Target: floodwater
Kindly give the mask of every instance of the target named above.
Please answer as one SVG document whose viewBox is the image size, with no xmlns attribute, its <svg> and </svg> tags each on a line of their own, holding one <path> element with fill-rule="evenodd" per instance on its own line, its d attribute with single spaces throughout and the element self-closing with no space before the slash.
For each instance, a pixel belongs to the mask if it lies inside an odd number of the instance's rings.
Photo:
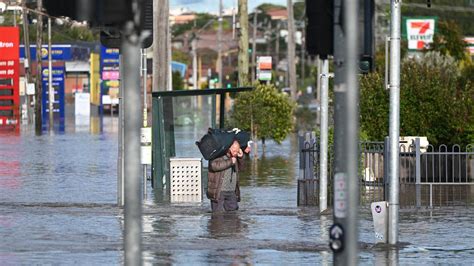
<svg viewBox="0 0 474 266">
<path fill-rule="evenodd" d="M 49 264 L 110 265 L 123 264 L 123 210 L 116 206 L 118 122 L 116 116 L 91 119 L 91 126 L 77 126 L 67 122 L 64 132 L 34 136 L 34 128 L 24 127 L 19 134 L 1 134 L 0 142 L 0 265 Z M 194 204 L 172 204 L 156 200 L 150 188 L 144 201 L 143 216 L 143 260 L 145 264 L 179 264 L 206 265 L 211 264 L 332 265 L 333 255 L 328 246 L 328 229 L 332 224 L 332 215 L 319 215 L 316 207 L 296 207 L 296 182 L 298 173 L 297 139 L 293 136 L 284 141 L 281 146 L 268 141 L 265 154 L 259 148 L 259 160 L 254 163 L 248 161 L 242 180 L 242 201 L 238 212 L 221 215 L 211 215 L 208 200 Z M 359 264 L 364 265 L 407 265 L 436 264 L 471 265 L 474 260 L 474 211 L 472 207 L 449 207 L 430 209 L 401 209 L 400 214 L 400 245 L 392 248 L 375 245 L 372 220 L 368 208 L 361 208 L 359 214 Z M 177 156 L 199 155 L 197 149 L 191 149 L 201 133 L 177 127 Z"/>
</svg>

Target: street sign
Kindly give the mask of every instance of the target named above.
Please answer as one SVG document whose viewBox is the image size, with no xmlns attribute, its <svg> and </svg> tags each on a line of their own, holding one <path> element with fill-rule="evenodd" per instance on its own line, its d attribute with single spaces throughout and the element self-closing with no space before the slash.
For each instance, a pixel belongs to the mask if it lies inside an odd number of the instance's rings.
<svg viewBox="0 0 474 266">
<path fill-rule="evenodd" d="M 429 48 L 434 36 L 437 17 L 413 17 L 411 18 L 404 18 L 404 33 L 406 34 L 406 38 L 408 42 L 408 50 L 423 50 Z"/>
<path fill-rule="evenodd" d="M 257 79 L 263 81 L 270 81 L 272 77 L 272 57 L 270 56 L 259 56 L 261 57 L 257 57 Z"/>
</svg>

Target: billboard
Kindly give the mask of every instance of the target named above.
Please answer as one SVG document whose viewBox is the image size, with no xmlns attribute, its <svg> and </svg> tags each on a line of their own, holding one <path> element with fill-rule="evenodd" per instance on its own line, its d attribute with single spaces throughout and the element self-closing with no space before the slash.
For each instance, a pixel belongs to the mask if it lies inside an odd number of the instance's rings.
<svg viewBox="0 0 474 266">
<path fill-rule="evenodd" d="M 20 116 L 19 109 L 20 105 L 19 90 L 19 27 L 0 27 L 0 128 L 8 127 L 9 128 L 13 127 L 19 130 L 19 122 Z"/>
<path fill-rule="evenodd" d="M 89 48 L 72 45 L 64 44 L 53 44 L 51 47 L 52 60 L 61 61 L 85 61 L 89 60 L 89 56 L 90 52 Z M 41 53 L 42 57 L 42 60 L 48 60 L 48 45 L 42 45 Z M 32 61 L 36 61 L 36 45 L 30 45 L 30 55 Z M 20 45 L 20 58 L 25 58 L 25 50 L 24 45 Z"/>
<path fill-rule="evenodd" d="M 432 43 L 436 28 L 437 17 L 405 17 L 403 25 L 404 33 L 408 42 L 408 50 L 423 50 L 429 48 L 431 43 Z"/>
<path fill-rule="evenodd" d="M 120 60 L 119 54 L 120 55 L 119 49 L 113 48 L 108 48 L 104 46 L 101 46 L 100 63 L 101 82 L 101 86 L 102 104 L 110 104 L 110 100 L 118 100 L 118 95 L 120 84 L 120 68 L 119 64 Z"/>
<path fill-rule="evenodd" d="M 52 66 L 52 83 L 54 95 L 53 110 L 54 115 L 55 119 L 59 118 L 62 125 L 63 121 L 64 123 L 65 113 L 65 66 Z M 48 121 L 49 119 L 49 80 L 49 71 L 47 67 L 42 69 L 42 88 L 43 86 L 42 95 L 42 104 L 43 108 L 42 112 L 43 116 L 43 122 Z"/>
</svg>

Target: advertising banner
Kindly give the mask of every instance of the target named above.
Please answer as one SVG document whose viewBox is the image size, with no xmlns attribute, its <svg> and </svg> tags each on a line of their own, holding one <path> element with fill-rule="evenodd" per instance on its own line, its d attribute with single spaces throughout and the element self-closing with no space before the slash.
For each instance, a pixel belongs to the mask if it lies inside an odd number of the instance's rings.
<svg viewBox="0 0 474 266">
<path fill-rule="evenodd" d="M 433 37 L 434 37 L 437 18 L 435 17 L 405 17 L 403 25 L 404 33 L 408 42 L 408 50 L 421 50 L 429 48 L 431 43 L 433 42 Z"/>
<path fill-rule="evenodd" d="M 53 111 L 55 119 L 59 117 L 61 121 L 64 120 L 65 114 L 65 66 L 54 66 L 52 69 L 52 83 L 54 94 Z M 49 76 L 49 71 L 47 67 L 42 69 L 42 83 L 43 91 L 42 98 L 43 110 L 42 112 L 43 116 L 43 121 L 49 121 Z"/>
<path fill-rule="evenodd" d="M 19 122 L 20 114 L 19 109 L 20 105 L 19 86 L 19 28 L 15 27 L 0 27 L 0 128 L 4 128 L 5 126 L 19 128 Z"/>
<path fill-rule="evenodd" d="M 118 100 L 118 95 L 120 84 L 120 69 L 119 65 L 120 57 L 119 49 L 113 48 L 108 48 L 104 46 L 101 46 L 100 63 L 100 69 L 102 82 L 101 83 L 102 104 L 108 104 L 112 101 Z"/>
</svg>

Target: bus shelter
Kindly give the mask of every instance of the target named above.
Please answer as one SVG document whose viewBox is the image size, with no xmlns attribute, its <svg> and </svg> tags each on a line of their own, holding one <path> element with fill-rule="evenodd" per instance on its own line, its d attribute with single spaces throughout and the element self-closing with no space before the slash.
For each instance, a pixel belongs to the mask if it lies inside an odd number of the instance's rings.
<svg viewBox="0 0 474 266">
<path fill-rule="evenodd" d="M 251 91 L 253 87 L 239 87 L 235 88 L 228 88 L 193 90 L 167 91 L 152 92 L 152 159 L 151 178 L 152 188 L 157 192 L 162 192 L 164 201 L 169 197 L 170 187 L 170 159 L 174 158 L 187 157 L 202 158 L 198 148 L 195 143 L 198 140 L 208 131 L 208 128 L 223 128 L 226 120 L 226 112 L 230 111 L 231 98 L 226 96 L 245 91 Z"/>
</svg>

